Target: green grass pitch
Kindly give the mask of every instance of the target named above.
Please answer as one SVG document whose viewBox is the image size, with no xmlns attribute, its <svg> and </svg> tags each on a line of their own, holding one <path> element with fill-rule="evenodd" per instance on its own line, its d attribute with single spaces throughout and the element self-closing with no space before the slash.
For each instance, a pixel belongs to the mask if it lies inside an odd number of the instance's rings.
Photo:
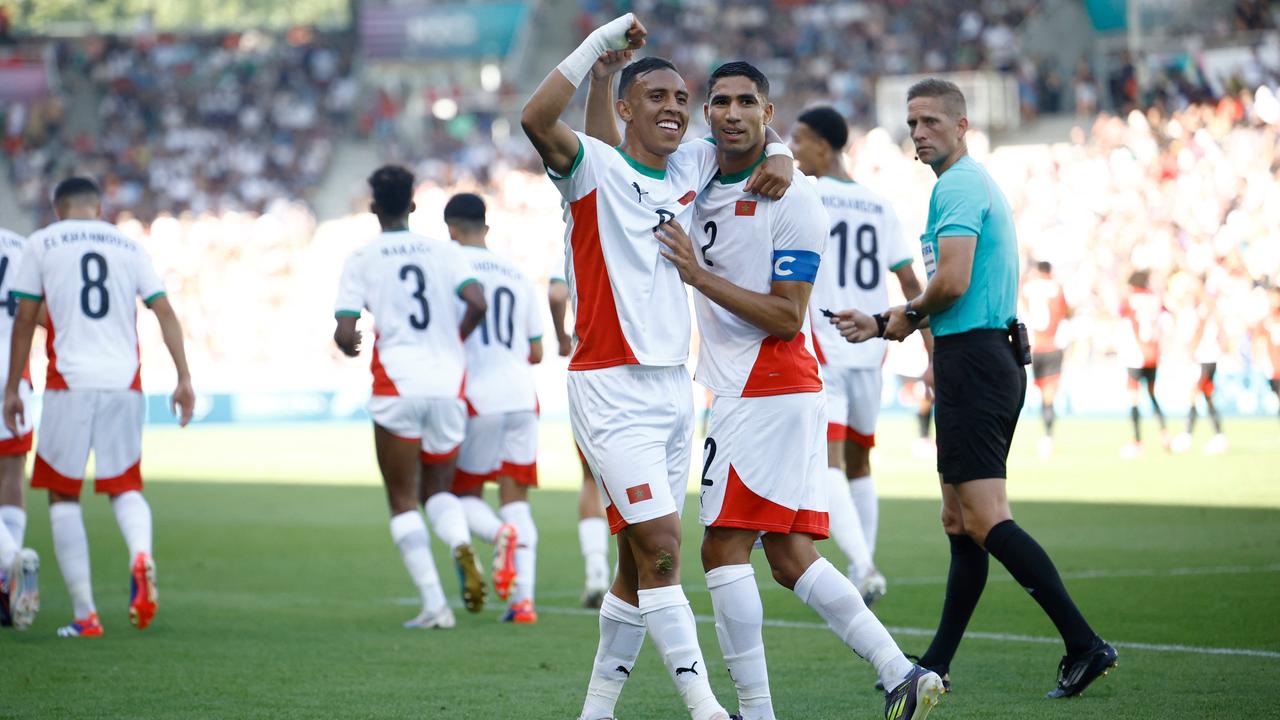
<svg viewBox="0 0 1280 720">
<path fill-rule="evenodd" d="M 0 718 L 540 718 L 570 720 L 579 711 L 596 641 L 596 618 L 577 607 L 583 572 L 576 536 L 576 460 L 563 425 L 546 423 L 541 489 L 532 497 L 540 534 L 537 626 L 502 626 L 496 603 L 475 616 L 459 611 L 459 627 L 450 631 L 408 631 L 399 625 L 417 611 L 413 591 L 389 537 L 384 499 L 377 482 L 367 426 L 149 430 L 146 449 L 147 495 L 155 509 L 161 609 L 153 626 L 141 634 L 128 624 L 126 553 L 106 501 L 85 495 L 95 593 L 107 634 L 100 640 L 58 640 L 53 630 L 70 619 L 70 606 L 51 547 L 45 498 L 32 494 L 28 542 L 41 553 L 43 610 L 29 632 L 0 632 Z M 1280 717 L 1271 686 L 1280 675 L 1280 450 L 1275 419 L 1227 420 L 1232 449 L 1223 457 L 1149 455 L 1133 462 L 1118 459 L 1128 429 L 1119 421 L 1064 421 L 1056 457 L 1043 463 L 1035 457 L 1036 423 L 1025 418 L 1010 467 L 1015 517 L 1050 551 L 1075 598 L 1100 633 L 1120 647 L 1120 668 L 1077 700 L 1046 701 L 1061 650 L 1049 621 L 994 560 L 987 590 L 952 670 L 956 689 L 930 718 L 1149 718 Z M 884 422 L 874 461 L 883 496 L 878 561 L 890 584 L 878 612 L 907 652 L 922 651 L 938 618 L 948 554 L 937 521 L 936 481 L 929 463 L 910 456 L 911 422 L 895 417 Z M 880 718 L 883 706 L 870 667 L 847 650 L 806 606 L 774 584 L 758 558 L 767 622 L 765 637 L 776 709 L 781 718 Z M 737 706 L 710 621 L 710 604 L 697 563 L 696 497 L 687 499 L 683 581 L 698 617 L 701 643 L 716 694 L 731 711 Z M 646 647 L 617 708 L 625 720 L 687 718 L 656 653 Z M 449 596 L 458 602 L 452 565 L 437 540 L 437 558 Z M 819 546 L 841 568 L 844 560 L 828 541 Z"/>
</svg>

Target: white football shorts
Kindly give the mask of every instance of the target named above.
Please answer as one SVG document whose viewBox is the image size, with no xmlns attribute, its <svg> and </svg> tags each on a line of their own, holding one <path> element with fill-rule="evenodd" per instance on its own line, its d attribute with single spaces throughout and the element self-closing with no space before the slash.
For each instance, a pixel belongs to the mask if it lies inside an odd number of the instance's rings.
<svg viewBox="0 0 1280 720">
<path fill-rule="evenodd" d="M 407 397 L 375 395 L 369 400 L 368 409 L 374 423 L 403 440 L 420 443 L 422 462 L 430 464 L 443 462 L 455 456 L 465 436 L 466 422 L 465 402 L 460 398 Z"/>
<path fill-rule="evenodd" d="M 90 451 L 95 457 L 95 492 L 114 495 L 143 488 L 140 467 L 142 429 L 145 416 L 145 399 L 141 393 L 133 390 L 67 390 L 45 390 L 35 463 L 31 483 L 32 488 L 45 488 L 66 496 L 79 496 Z"/>
<path fill-rule="evenodd" d="M 571 425 L 574 437 L 602 492 L 611 531 L 616 533 L 625 527 L 682 511 L 688 484 L 693 418 L 691 381 L 685 366 L 664 367 L 626 365 L 568 372 L 568 390 Z"/>
<path fill-rule="evenodd" d="M 806 533 L 819 540 L 828 537 L 827 496 L 823 481 L 828 456 L 823 430 L 827 420 L 824 393 L 813 392 L 743 398 L 718 396 L 713 402 L 704 449 L 700 518 L 703 526 L 739 528 L 778 533 Z"/>
<path fill-rule="evenodd" d="M 848 440 L 868 449 L 875 446 L 875 430 L 881 403 L 882 381 L 882 371 L 880 367 L 868 368 L 839 368 L 824 365 L 823 370 L 824 385 L 827 398 L 827 440 Z"/>
<path fill-rule="evenodd" d="M 467 492 L 500 476 L 510 477 L 522 486 L 537 487 L 536 459 L 538 440 L 538 415 L 533 411 L 514 412 L 472 416 L 467 419 L 466 434 L 459 452 L 453 489 L 455 493 Z"/>
</svg>

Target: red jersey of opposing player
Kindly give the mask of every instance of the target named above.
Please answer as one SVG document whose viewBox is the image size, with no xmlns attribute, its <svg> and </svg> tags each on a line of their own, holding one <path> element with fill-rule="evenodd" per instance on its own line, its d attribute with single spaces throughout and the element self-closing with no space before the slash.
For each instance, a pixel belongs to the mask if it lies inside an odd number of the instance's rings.
<svg viewBox="0 0 1280 720">
<path fill-rule="evenodd" d="M 1039 270 L 1024 283 L 1022 289 L 1023 300 L 1027 313 L 1027 324 L 1032 333 L 1032 353 L 1045 353 L 1063 349 L 1058 337 L 1061 325 L 1068 315 L 1068 307 L 1061 284 L 1047 272 Z"/>
<path fill-rule="evenodd" d="M 1133 287 L 1130 295 L 1121 303 L 1120 316 L 1128 321 L 1130 332 L 1128 346 L 1123 354 L 1128 367 L 1136 369 L 1146 369 L 1158 367 L 1163 331 L 1163 322 L 1166 309 L 1160 296 L 1147 287 L 1139 285 Z"/>
</svg>

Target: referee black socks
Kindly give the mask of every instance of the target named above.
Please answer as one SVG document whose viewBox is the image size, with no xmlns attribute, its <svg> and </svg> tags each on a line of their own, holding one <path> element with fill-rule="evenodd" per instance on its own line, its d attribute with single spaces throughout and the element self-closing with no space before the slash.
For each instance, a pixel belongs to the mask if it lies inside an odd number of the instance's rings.
<svg viewBox="0 0 1280 720">
<path fill-rule="evenodd" d="M 988 575 L 988 552 L 978 545 L 967 535 L 948 535 L 951 547 L 951 561 L 940 622 L 931 644 L 920 660 L 920 665 L 942 674 L 946 673 L 985 586 Z"/>
<path fill-rule="evenodd" d="M 1039 604 L 1057 628 L 1065 643 L 1067 654 L 1072 655 L 1089 650 L 1094 641 L 1095 634 L 1070 597 L 1051 559 L 1035 540 L 1011 519 L 995 525 L 989 532 L 986 539 L 986 549 L 1003 564 L 1013 577 Z"/>
</svg>

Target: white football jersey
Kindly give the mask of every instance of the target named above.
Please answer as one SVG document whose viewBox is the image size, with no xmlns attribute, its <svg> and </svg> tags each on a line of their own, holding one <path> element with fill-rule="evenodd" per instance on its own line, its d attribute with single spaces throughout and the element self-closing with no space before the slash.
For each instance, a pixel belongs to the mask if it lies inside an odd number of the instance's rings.
<svg viewBox="0 0 1280 720">
<path fill-rule="evenodd" d="M 6 229 L 0 228 L 0 346 L 0 372 L 7 372 L 9 365 L 12 329 L 19 299 L 10 292 L 21 261 L 26 238 Z M 29 367 L 24 369 L 24 378 L 30 380 Z"/>
<path fill-rule="evenodd" d="M 599 140 L 578 133 L 581 145 L 570 174 L 564 178 L 548 172 L 564 200 L 566 228 L 566 275 L 574 308 L 576 344 L 568 369 L 585 370 L 629 364 L 672 366 L 684 364 L 688 358 L 691 334 L 687 295 L 675 266 L 660 255 L 661 244 L 652 232 L 659 223 L 674 219 L 687 229 L 692 226 L 694 199 L 715 173 L 715 147 L 702 139 L 685 143 L 669 157 L 665 171 L 648 168 Z"/>
<path fill-rule="evenodd" d="M 844 368 L 872 368 L 881 366 L 886 350 L 886 341 L 878 338 L 855 344 L 847 342 L 821 313 L 822 309 L 837 311 L 853 308 L 868 314 L 880 313 L 890 308 L 887 281 L 893 271 L 911 262 L 913 255 L 905 240 L 898 218 L 886 200 L 859 184 L 830 177 L 820 177 L 814 184 L 829 217 L 827 246 L 810 302 L 811 315 L 815 324 L 815 339 L 821 363 Z"/>
<path fill-rule="evenodd" d="M 473 274 L 483 285 L 489 309 L 484 320 L 466 340 L 467 374 L 465 397 L 476 413 L 482 415 L 536 410 L 537 402 L 534 375 L 529 360 L 531 342 L 541 338 L 543 332 L 541 317 L 532 286 L 512 263 L 484 248 L 460 246 Z"/>
<path fill-rule="evenodd" d="M 10 292 L 29 299 L 45 300 L 48 312 L 47 343 L 48 364 L 46 389 L 141 389 L 136 299 L 140 297 L 148 304 L 164 294 L 164 288 L 145 249 L 108 223 L 97 220 L 63 220 L 33 234 L 27 242 Z"/>
<path fill-rule="evenodd" d="M 716 179 L 698 196 L 695 227 L 691 233 L 699 259 L 709 271 L 748 291 L 769 294 L 773 280 L 815 281 L 827 233 L 826 215 L 815 190 L 797 170 L 793 184 L 782 199 L 775 201 L 742 191 L 750 170 Z M 781 341 L 695 291 L 695 305 L 701 337 L 696 379 L 719 397 L 749 397 L 821 391 L 822 383 L 811 340 L 811 326 L 807 315 L 801 331 L 791 342 Z"/>
<path fill-rule="evenodd" d="M 371 364 L 374 395 L 450 398 L 461 397 L 465 365 L 465 353 L 459 330 L 461 315 L 456 298 L 464 286 L 476 281 L 469 265 L 456 243 L 425 238 L 409 231 L 384 232 L 367 245 L 353 252 L 343 267 L 335 311 L 337 316 L 358 316 L 363 308 L 373 313 L 376 331 Z"/>
</svg>

